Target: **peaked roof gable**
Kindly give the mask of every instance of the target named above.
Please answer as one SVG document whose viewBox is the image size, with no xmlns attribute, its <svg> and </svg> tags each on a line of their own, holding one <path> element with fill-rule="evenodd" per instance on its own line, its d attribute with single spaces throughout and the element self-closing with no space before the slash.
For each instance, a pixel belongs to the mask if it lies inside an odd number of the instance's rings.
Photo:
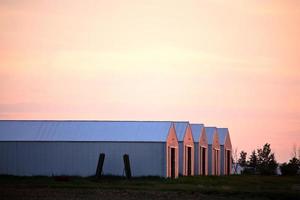
<svg viewBox="0 0 300 200">
<path fill-rule="evenodd" d="M 228 145 L 226 146 L 231 147 L 231 141 L 230 137 L 229 130 L 228 128 L 219 128 L 217 129 L 218 131 L 220 145 Z"/>
<path fill-rule="evenodd" d="M 202 124 L 191 124 L 191 126 L 193 137 L 195 141 L 195 142 L 199 142 L 200 139 L 202 134 L 202 130 L 204 129 L 204 125 Z"/>
<path fill-rule="evenodd" d="M 229 135 L 229 131 L 228 128 L 217 128 L 218 132 L 220 145 L 224 145 L 226 140 Z"/>
<path fill-rule="evenodd" d="M 212 144 L 213 144 L 214 140 L 213 142 L 215 135 L 216 133 L 217 135 L 217 128 L 215 127 L 205 127 L 205 129 L 207 137 L 207 141 L 209 145 Z"/>
<path fill-rule="evenodd" d="M 174 122 L 174 125 L 178 140 L 179 142 L 180 140 L 180 142 L 184 140 L 184 138 L 187 128 L 189 124 L 189 122 Z"/>
</svg>

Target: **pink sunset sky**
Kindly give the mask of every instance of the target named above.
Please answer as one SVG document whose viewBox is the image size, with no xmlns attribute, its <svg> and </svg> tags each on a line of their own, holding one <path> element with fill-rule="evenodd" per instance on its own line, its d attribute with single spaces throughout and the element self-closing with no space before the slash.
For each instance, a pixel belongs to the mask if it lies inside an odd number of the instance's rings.
<svg viewBox="0 0 300 200">
<path fill-rule="evenodd" d="M 100 120 L 104 119 L 119 120 L 186 120 L 203 123 L 208 126 L 229 127 L 234 149 L 249 151 L 261 147 L 266 141 L 270 143 L 277 159 L 281 162 L 286 161 L 291 157 L 294 144 L 300 147 L 300 0 L 268 0 L 234 1 L 218 0 L 202 1 L 196 0 L 173 1 L 153 0 L 149 1 L 137 0 L 116 1 L 88 0 L 82 1 L 0 0 L 0 119 L 87 119 Z"/>
</svg>

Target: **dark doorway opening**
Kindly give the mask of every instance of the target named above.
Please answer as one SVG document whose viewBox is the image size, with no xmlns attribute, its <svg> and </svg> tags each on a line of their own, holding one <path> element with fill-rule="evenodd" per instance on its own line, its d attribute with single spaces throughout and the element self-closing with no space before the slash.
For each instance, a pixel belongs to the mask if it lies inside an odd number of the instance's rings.
<svg viewBox="0 0 300 200">
<path fill-rule="evenodd" d="M 187 176 L 191 176 L 192 174 L 192 168 L 191 170 L 192 166 L 192 147 L 187 147 Z"/>
<path fill-rule="evenodd" d="M 171 178 L 175 178 L 175 148 L 171 148 Z"/>
<path fill-rule="evenodd" d="M 216 175 L 219 175 L 219 152 L 220 151 L 216 150 Z"/>
<path fill-rule="evenodd" d="M 102 153 L 99 155 L 97 168 L 96 173 L 96 177 L 99 178 L 102 176 L 103 171 L 103 167 L 105 158 L 105 155 L 106 154 Z"/>
<path fill-rule="evenodd" d="M 227 162 L 227 175 L 230 175 L 231 167 L 230 169 L 231 157 L 231 152 L 227 150 L 227 160 L 226 158 Z"/>
<path fill-rule="evenodd" d="M 206 173 L 206 148 L 202 148 L 202 175 L 205 175 Z"/>
<path fill-rule="evenodd" d="M 123 158 L 124 164 L 125 174 L 127 178 L 131 178 L 131 171 L 130 164 L 129 155 L 125 154 L 124 153 Z"/>
</svg>

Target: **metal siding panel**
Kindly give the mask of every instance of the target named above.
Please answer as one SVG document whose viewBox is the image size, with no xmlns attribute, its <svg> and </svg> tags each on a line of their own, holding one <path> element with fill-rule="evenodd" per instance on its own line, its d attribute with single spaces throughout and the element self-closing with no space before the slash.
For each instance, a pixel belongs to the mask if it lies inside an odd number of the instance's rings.
<svg viewBox="0 0 300 200">
<path fill-rule="evenodd" d="M 182 175 L 183 175 L 183 163 L 184 165 L 183 156 L 183 151 L 184 153 L 183 148 L 183 142 L 179 142 L 178 144 L 179 148 L 179 174 Z"/>
<path fill-rule="evenodd" d="M 120 143 L 98 142 L 18 142 L 17 147 L 17 154 L 15 148 L 15 143 L 11 142 L 1 144 L 0 163 L 1 163 L 0 172 L 6 174 L 23 176 L 42 175 L 47 176 L 58 175 L 81 176 L 91 176 L 95 174 L 99 155 L 101 153 L 105 153 L 106 155 L 103 168 L 104 174 L 119 175 L 123 175 L 124 164 L 123 163 L 123 154 L 129 154 L 130 161 L 133 176 L 166 176 L 165 170 L 165 160 L 166 156 L 165 151 L 165 143 Z M 13 169 L 14 164 L 18 169 L 9 172 L 7 169 Z M 8 157 L 15 158 L 8 160 Z M 12 161 L 14 160 L 18 161 L 15 163 Z M 1 155 L 8 154 L 5 156 Z"/>
<path fill-rule="evenodd" d="M 165 157 L 163 153 L 162 154 L 164 146 L 165 145 L 161 144 L 151 143 L 146 145 L 144 144 L 131 145 L 131 144 L 125 146 L 124 148 L 129 150 L 128 152 L 131 164 L 133 177 L 134 176 L 142 176 L 149 175 L 158 176 L 162 176 L 165 174 L 161 174 L 163 166 L 162 159 L 163 161 L 162 157 Z"/>
<path fill-rule="evenodd" d="M 16 160 L 16 142 L 4 143 L 6 142 L 0 142 L 0 174 L 5 174 L 12 175 L 16 173 L 17 169 L 16 170 L 17 165 Z"/>
<path fill-rule="evenodd" d="M 167 143 L 164 143 L 162 152 L 161 161 L 163 163 L 162 176 L 163 177 L 167 177 L 167 155 L 166 157 L 167 153 Z"/>
</svg>

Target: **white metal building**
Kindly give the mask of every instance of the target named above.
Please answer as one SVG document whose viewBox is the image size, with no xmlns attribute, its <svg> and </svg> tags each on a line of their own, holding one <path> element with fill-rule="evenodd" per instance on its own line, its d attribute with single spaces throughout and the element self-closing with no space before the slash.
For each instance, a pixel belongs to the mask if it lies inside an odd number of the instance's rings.
<svg viewBox="0 0 300 200">
<path fill-rule="evenodd" d="M 185 176 L 190 176 L 194 175 L 194 141 L 191 128 L 189 122 L 174 122 L 174 123 L 179 145 L 179 174 Z"/>
<path fill-rule="evenodd" d="M 220 167 L 220 171 L 221 175 L 229 175 L 231 174 L 232 162 L 232 146 L 229 132 L 228 128 L 219 128 L 217 129 L 219 138 L 220 146 L 220 156 L 221 154 L 220 160 L 221 158 Z"/>
<path fill-rule="evenodd" d="M 102 171 L 103 175 L 116 175 L 120 176 L 124 175 L 124 164 L 123 157 L 126 153 L 129 157 L 132 176 L 145 176 L 178 177 L 178 142 L 173 122 L 122 121 L 42 121 L 2 120 L 0 123 L 0 174 L 24 176 L 32 176 L 37 175 L 48 176 L 57 175 L 80 176 L 90 176 L 95 175 L 97 168 L 100 154 L 105 155 Z"/>
<path fill-rule="evenodd" d="M 216 127 L 205 127 L 206 135 L 207 135 L 208 147 L 208 174 L 211 175 L 220 175 L 220 148 L 219 139 Z"/>
<path fill-rule="evenodd" d="M 204 126 L 203 124 L 191 124 L 191 127 L 195 145 L 195 158 L 194 163 L 195 163 L 194 167 L 195 175 L 207 175 L 208 173 L 208 147 L 207 138 Z"/>
</svg>

